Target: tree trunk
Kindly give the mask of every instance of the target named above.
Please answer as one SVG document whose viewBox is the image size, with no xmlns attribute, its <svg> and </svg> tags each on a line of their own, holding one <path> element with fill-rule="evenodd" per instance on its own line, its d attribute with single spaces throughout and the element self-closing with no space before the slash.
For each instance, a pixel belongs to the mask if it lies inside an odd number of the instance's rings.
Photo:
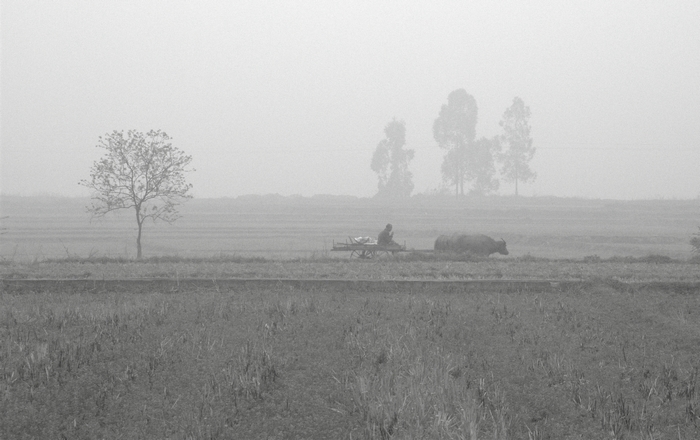
<svg viewBox="0 0 700 440">
<path fill-rule="evenodd" d="M 141 259 L 142 258 L 142 254 L 141 239 L 142 231 L 143 219 L 140 218 L 140 207 L 138 206 L 134 209 L 136 209 L 136 217 L 138 228 L 137 241 L 136 239 L 137 247 L 137 259 Z"/>
<path fill-rule="evenodd" d="M 141 235 L 142 227 L 142 223 L 139 223 L 138 227 L 137 244 L 137 259 L 141 259 L 142 257 Z"/>
</svg>

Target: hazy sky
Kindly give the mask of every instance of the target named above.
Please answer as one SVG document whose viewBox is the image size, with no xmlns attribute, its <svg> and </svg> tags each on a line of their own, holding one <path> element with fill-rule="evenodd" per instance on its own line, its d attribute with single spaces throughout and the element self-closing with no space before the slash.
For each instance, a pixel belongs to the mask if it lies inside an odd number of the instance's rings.
<svg viewBox="0 0 700 440">
<path fill-rule="evenodd" d="M 89 195 L 88 190 L 77 185 L 103 151 L 95 147 L 98 137 L 114 130 L 163 130 L 173 138 L 173 144 L 194 157 L 195 172 L 189 175 L 196 197 L 236 196 L 246 194 L 342 194 L 370 196 L 376 193 L 377 179 L 369 164 L 385 125 L 393 118 L 406 120 L 407 147 L 416 150 L 412 164 L 416 194 L 441 186 L 440 166 L 443 154 L 432 137 L 432 125 L 450 92 L 461 87 L 476 98 L 479 109 L 477 137 L 498 135 L 501 116 L 517 95 L 532 109 L 532 135 L 537 151 L 531 165 L 538 175 L 536 182 L 520 187 L 521 194 L 610 198 L 700 198 L 700 1 L 675 1 L 365 1 L 52 1 L 2 0 L 2 62 L 1 191 L 7 194 Z M 514 185 L 502 182 L 500 194 L 512 194 Z"/>
</svg>

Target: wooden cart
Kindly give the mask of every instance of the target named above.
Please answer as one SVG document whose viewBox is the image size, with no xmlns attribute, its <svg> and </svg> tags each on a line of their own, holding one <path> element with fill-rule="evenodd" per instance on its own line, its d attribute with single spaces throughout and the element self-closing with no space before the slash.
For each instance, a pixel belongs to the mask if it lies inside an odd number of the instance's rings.
<svg viewBox="0 0 700 440">
<path fill-rule="evenodd" d="M 377 241 L 367 237 L 348 237 L 347 241 L 343 243 L 339 243 L 333 242 L 332 251 L 337 251 L 350 252 L 350 258 L 355 257 L 365 259 L 369 259 L 388 254 L 394 255 L 398 252 L 406 252 L 406 246 L 397 244 L 384 245 L 380 245 L 375 242 Z"/>
</svg>

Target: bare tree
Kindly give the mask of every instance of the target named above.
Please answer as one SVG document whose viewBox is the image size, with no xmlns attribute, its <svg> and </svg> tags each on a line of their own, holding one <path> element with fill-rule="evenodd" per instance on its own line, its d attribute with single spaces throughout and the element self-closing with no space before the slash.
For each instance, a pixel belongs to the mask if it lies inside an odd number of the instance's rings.
<svg viewBox="0 0 700 440">
<path fill-rule="evenodd" d="M 535 153 L 535 149 L 532 145 L 533 140 L 530 135 L 531 128 L 529 123 L 529 119 L 531 115 L 530 108 L 526 106 L 521 98 L 515 97 L 512 104 L 504 113 L 500 125 L 503 129 L 503 134 L 501 139 L 506 148 L 504 152 L 500 155 L 500 161 L 502 165 L 501 171 L 506 180 L 515 182 L 515 195 L 518 196 L 518 183 L 521 182 L 525 183 L 536 178 L 536 173 L 530 169 L 529 164 Z"/>
<path fill-rule="evenodd" d="M 142 257 L 141 237 L 143 224 L 148 219 L 154 221 L 160 220 L 171 223 L 179 218 L 177 207 L 183 200 L 193 197 L 187 193 L 193 186 L 185 181 L 185 173 L 193 170 L 187 169 L 192 158 L 170 144 L 171 139 L 165 132 L 152 130 L 145 134 L 131 129 L 125 136 L 123 131 L 115 131 L 100 138 L 97 147 L 106 149 L 105 157 L 93 163 L 89 180 L 81 180 L 78 184 L 94 190 L 92 203 L 86 210 L 99 217 L 116 210 L 134 208 L 138 228 L 137 243 L 137 259 Z"/>
<path fill-rule="evenodd" d="M 476 100 L 463 89 L 456 89 L 448 95 L 448 103 L 442 106 L 438 118 L 434 121 L 433 130 L 434 139 L 438 142 L 440 148 L 447 150 L 441 168 L 444 180 L 455 185 L 456 196 L 464 195 L 464 182 L 467 178 L 467 162 L 470 156 L 470 151 L 476 135 L 475 129 L 477 121 L 478 111 Z"/>
<path fill-rule="evenodd" d="M 405 150 L 405 122 L 394 119 L 384 128 L 385 138 L 377 146 L 372 159 L 371 169 L 377 173 L 379 179 L 377 196 L 384 197 L 409 197 L 414 187 L 412 180 L 412 174 L 408 169 L 408 165 L 414 156 L 414 150 Z"/>
</svg>

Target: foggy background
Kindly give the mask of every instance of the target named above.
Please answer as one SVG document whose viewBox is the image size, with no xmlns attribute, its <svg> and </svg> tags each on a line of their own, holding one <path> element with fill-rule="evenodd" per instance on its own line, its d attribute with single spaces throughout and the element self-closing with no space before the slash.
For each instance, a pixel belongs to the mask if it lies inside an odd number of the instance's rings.
<svg viewBox="0 0 700 440">
<path fill-rule="evenodd" d="M 195 197 L 236 196 L 246 194 L 342 194 L 371 197 L 377 190 L 377 178 L 370 168 L 371 157 L 387 123 L 393 118 L 406 120 L 407 147 L 416 151 L 410 168 L 414 176 L 414 194 L 433 191 L 441 185 L 440 165 L 444 154 L 432 137 L 432 125 L 451 90 L 463 88 L 476 99 L 479 109 L 476 138 L 500 134 L 499 120 L 517 95 L 530 107 L 533 144 L 537 151 L 530 167 L 539 174 L 535 182 L 520 186 L 520 194 L 628 199 L 700 197 L 700 3 L 694 0 L 666 2 L 634 1 L 379 2 L 139 1 L 51 2 L 2 0 L 2 50 L 1 190 L 3 194 L 88 196 L 90 191 L 77 185 L 104 151 L 95 147 L 98 137 L 114 130 L 163 130 L 173 137 L 173 144 L 193 157 L 195 172 L 188 175 Z M 513 194 L 514 185 L 502 182 L 499 194 Z"/>
</svg>

